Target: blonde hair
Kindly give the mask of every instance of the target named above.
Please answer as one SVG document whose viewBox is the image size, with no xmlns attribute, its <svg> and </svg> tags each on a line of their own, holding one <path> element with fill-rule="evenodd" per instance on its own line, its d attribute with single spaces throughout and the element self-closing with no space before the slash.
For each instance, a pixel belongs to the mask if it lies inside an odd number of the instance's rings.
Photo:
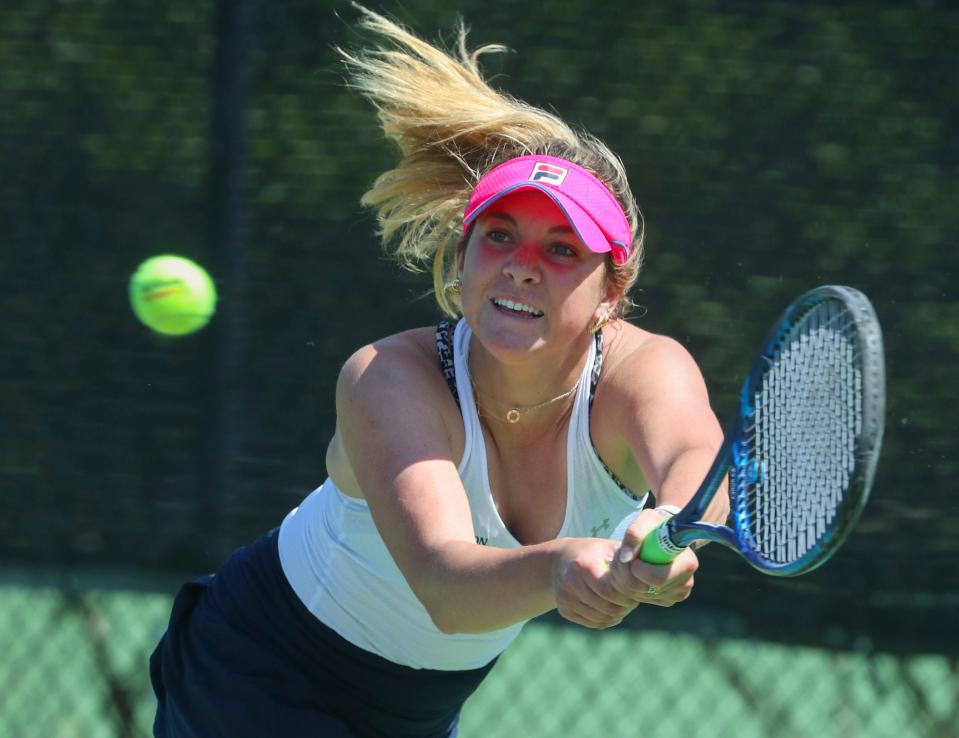
<svg viewBox="0 0 959 738">
<path fill-rule="evenodd" d="M 459 314 L 458 297 L 442 286 L 456 276 L 456 249 L 462 239 L 462 215 L 471 192 L 482 175 L 501 162 L 525 154 L 553 155 L 572 161 L 589 170 L 609 188 L 623 208 L 634 237 L 629 260 L 620 266 L 608 260 L 607 278 L 621 296 L 614 315 L 621 316 L 633 305 L 626 295 L 637 278 L 642 259 L 643 233 L 642 217 L 629 188 L 623 164 L 607 146 L 587 132 L 575 131 L 558 117 L 490 87 L 478 67 L 482 54 L 506 51 L 501 45 L 487 45 L 468 51 L 465 27 L 460 23 L 455 52 L 447 52 L 425 42 L 391 20 L 355 4 L 363 16 L 358 25 L 381 36 L 389 43 L 352 54 L 339 48 L 347 67 L 349 83 L 375 105 L 384 134 L 398 144 L 402 158 L 395 167 L 379 176 L 360 201 L 375 210 L 384 246 L 405 268 L 418 271 L 430 264 L 437 304 L 450 317 Z"/>
</svg>

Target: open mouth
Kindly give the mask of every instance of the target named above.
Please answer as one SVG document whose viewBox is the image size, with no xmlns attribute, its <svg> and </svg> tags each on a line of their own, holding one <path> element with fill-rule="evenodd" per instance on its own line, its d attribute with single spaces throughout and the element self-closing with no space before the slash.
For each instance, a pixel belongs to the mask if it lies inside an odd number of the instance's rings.
<svg viewBox="0 0 959 738">
<path fill-rule="evenodd" d="M 544 313 L 530 305 L 520 302 L 508 299 L 500 298 L 494 298 L 492 302 L 494 306 L 498 311 L 511 315 L 530 319 L 543 317 Z"/>
</svg>

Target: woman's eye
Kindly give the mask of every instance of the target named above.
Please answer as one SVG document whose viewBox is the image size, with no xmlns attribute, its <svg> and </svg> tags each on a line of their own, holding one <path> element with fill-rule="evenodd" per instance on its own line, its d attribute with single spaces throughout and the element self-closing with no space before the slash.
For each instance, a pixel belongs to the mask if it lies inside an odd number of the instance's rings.
<svg viewBox="0 0 959 738">
<path fill-rule="evenodd" d="M 552 245 L 551 250 L 559 255 L 564 256 L 575 256 L 577 252 L 573 248 L 566 244 L 561 243 L 557 243 Z"/>
<path fill-rule="evenodd" d="M 496 230 L 492 230 L 487 233 L 488 239 L 494 242 L 501 243 L 505 242 L 509 239 L 509 235 L 502 231 Z"/>
</svg>

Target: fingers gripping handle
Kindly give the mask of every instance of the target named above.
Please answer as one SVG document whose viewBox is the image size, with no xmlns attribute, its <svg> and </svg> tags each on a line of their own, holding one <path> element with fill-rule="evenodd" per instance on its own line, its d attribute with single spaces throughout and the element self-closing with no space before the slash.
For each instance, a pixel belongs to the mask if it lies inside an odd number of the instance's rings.
<svg viewBox="0 0 959 738">
<path fill-rule="evenodd" d="M 646 563 L 661 565 L 670 563 L 686 549 L 673 543 L 669 536 L 668 521 L 663 521 L 645 537 L 639 552 L 639 558 Z"/>
</svg>

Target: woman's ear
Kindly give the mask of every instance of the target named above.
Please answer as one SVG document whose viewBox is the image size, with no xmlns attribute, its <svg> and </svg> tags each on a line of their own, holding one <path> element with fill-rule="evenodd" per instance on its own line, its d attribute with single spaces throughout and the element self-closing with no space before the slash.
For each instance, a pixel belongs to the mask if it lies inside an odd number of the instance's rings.
<svg viewBox="0 0 959 738">
<path fill-rule="evenodd" d="M 618 286 L 611 280 L 607 279 L 605 285 L 603 296 L 597 308 L 597 314 L 601 317 L 605 316 L 606 318 L 611 319 L 615 316 L 616 309 L 622 297 L 622 294 Z"/>
</svg>

